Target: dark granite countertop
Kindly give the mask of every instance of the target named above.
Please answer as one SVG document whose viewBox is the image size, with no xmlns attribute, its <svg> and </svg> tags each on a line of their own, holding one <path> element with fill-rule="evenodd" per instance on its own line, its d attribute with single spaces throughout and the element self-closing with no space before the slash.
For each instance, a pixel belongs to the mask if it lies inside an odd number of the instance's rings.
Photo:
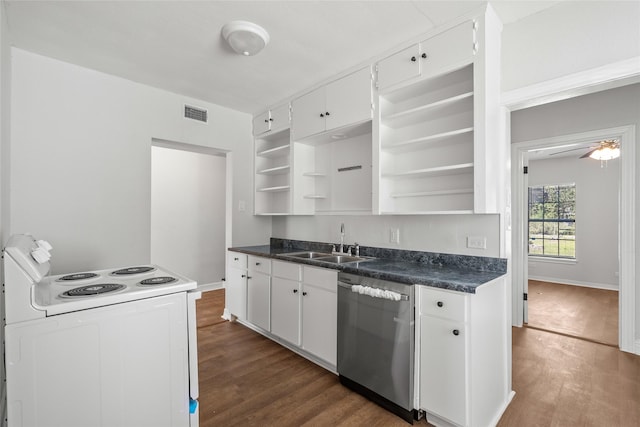
<svg viewBox="0 0 640 427">
<path fill-rule="evenodd" d="M 367 247 L 361 247 L 360 256 L 373 258 L 365 261 L 337 264 L 310 259 L 291 258 L 284 255 L 288 253 L 312 250 L 322 252 L 331 252 L 331 244 L 277 239 L 272 238 L 270 245 L 234 247 L 228 249 L 232 251 L 275 259 L 337 270 L 362 276 L 408 284 L 417 284 L 468 293 L 474 293 L 478 287 L 506 274 L 506 259 L 457 255 Z"/>
</svg>

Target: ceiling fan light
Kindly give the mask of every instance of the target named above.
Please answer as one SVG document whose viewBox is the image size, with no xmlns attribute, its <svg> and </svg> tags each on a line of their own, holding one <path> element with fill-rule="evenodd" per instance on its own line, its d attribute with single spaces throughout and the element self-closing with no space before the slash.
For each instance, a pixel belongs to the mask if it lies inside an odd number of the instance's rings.
<svg viewBox="0 0 640 427">
<path fill-rule="evenodd" d="M 598 160 L 603 161 L 611 160 L 620 157 L 620 151 L 619 147 L 615 147 L 603 146 L 592 152 L 589 156 L 590 158 Z"/>
<path fill-rule="evenodd" d="M 226 24 L 222 29 L 222 35 L 229 44 L 232 49 L 239 54 L 246 56 L 252 56 L 258 54 L 268 43 L 270 39 L 268 32 L 263 28 L 256 24 L 246 21 L 233 21 Z"/>
</svg>

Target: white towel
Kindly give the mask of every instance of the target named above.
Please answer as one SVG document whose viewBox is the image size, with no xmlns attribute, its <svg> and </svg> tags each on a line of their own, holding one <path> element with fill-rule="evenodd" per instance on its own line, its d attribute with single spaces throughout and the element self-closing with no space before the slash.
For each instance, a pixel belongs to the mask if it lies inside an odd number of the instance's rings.
<svg viewBox="0 0 640 427">
<path fill-rule="evenodd" d="M 376 298 L 389 299 L 387 300 L 400 301 L 401 299 L 401 294 L 393 291 L 359 285 L 352 285 L 352 292 L 356 292 L 363 295 L 367 295 Z"/>
</svg>

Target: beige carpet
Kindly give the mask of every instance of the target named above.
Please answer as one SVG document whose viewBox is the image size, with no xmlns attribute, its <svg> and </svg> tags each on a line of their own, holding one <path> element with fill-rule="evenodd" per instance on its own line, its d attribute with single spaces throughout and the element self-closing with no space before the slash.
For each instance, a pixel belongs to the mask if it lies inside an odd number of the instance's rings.
<svg viewBox="0 0 640 427">
<path fill-rule="evenodd" d="M 547 330 L 611 345 L 618 346 L 618 292 L 615 291 L 529 280 L 528 305 L 528 326 L 535 328 Z"/>
</svg>

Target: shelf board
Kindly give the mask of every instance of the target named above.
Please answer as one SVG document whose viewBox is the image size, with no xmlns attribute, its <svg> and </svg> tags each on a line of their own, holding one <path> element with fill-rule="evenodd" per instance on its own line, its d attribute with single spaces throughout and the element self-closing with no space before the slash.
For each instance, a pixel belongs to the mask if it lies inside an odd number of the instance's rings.
<svg viewBox="0 0 640 427">
<path fill-rule="evenodd" d="M 409 150 L 414 150 L 431 145 L 435 146 L 446 142 L 463 135 L 473 132 L 474 128 L 471 127 L 464 128 L 427 136 L 400 141 L 395 143 L 381 146 L 383 151 L 393 152 Z"/>
<path fill-rule="evenodd" d="M 308 199 L 326 199 L 326 196 L 322 195 L 304 195 L 303 198 Z"/>
<path fill-rule="evenodd" d="M 277 216 L 290 215 L 290 213 L 286 212 L 260 212 L 255 214 L 255 215 L 264 216 Z"/>
<path fill-rule="evenodd" d="M 475 212 L 471 209 L 469 210 L 454 210 L 424 211 L 384 211 L 380 213 L 383 215 L 431 215 L 454 214 L 472 214 Z"/>
<path fill-rule="evenodd" d="M 449 175 L 462 174 L 466 172 L 471 172 L 473 168 L 473 163 L 465 163 L 461 164 L 457 164 L 437 167 L 414 170 L 398 173 L 390 173 L 392 174 L 383 173 L 381 177 L 394 179 L 395 178 L 414 178 L 426 176 L 434 176 Z"/>
<path fill-rule="evenodd" d="M 287 150 L 290 148 L 290 144 L 286 144 L 258 152 L 256 154 L 257 156 L 269 158 L 272 157 L 286 156 L 285 155 L 289 154 Z"/>
<path fill-rule="evenodd" d="M 326 175 L 325 173 L 317 172 L 308 172 L 302 174 L 303 176 L 312 177 L 326 177 Z"/>
<path fill-rule="evenodd" d="M 279 186 L 271 187 L 259 188 L 255 190 L 258 192 L 280 192 L 289 191 L 290 187 L 290 186 L 286 185 L 288 186 Z"/>
<path fill-rule="evenodd" d="M 290 166 L 288 165 L 283 165 L 285 166 L 280 166 L 261 170 L 257 171 L 257 174 L 268 175 L 272 175 L 285 174 L 289 172 Z"/>
<path fill-rule="evenodd" d="M 444 99 L 439 101 L 401 111 L 388 115 L 382 115 L 381 120 L 382 124 L 393 128 L 405 126 L 414 122 L 416 117 L 421 117 L 425 115 L 436 111 L 473 97 L 474 93 L 471 91 Z"/>
<path fill-rule="evenodd" d="M 395 198 L 425 197 L 432 196 L 452 195 L 461 194 L 472 194 L 474 191 L 472 187 L 467 189 L 458 189 L 444 190 L 426 191 L 422 192 L 402 193 L 394 193 L 390 194 L 390 197 Z"/>
</svg>

